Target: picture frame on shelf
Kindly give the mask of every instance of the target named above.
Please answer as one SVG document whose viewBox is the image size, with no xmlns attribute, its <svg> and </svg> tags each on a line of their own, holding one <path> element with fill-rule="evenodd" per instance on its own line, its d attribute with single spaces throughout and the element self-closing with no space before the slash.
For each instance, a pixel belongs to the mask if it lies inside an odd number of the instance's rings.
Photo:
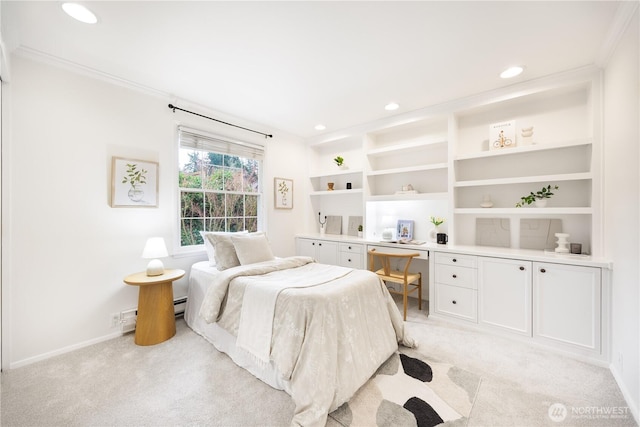
<svg viewBox="0 0 640 427">
<path fill-rule="evenodd" d="M 277 178 L 277 176 L 274 180 L 274 205 L 275 209 L 293 209 L 293 187 L 294 183 L 292 179 L 282 178 Z"/>
<path fill-rule="evenodd" d="M 515 120 L 491 124 L 489 127 L 489 150 L 498 150 L 506 148 L 512 148 L 516 146 L 516 127 Z"/>
<path fill-rule="evenodd" d="M 113 156 L 112 161 L 111 196 L 111 207 L 115 208 L 148 207 L 158 207 L 158 162 L 125 158 Z"/>
<path fill-rule="evenodd" d="M 413 234 L 414 220 L 398 220 L 397 227 L 397 241 L 406 240 L 413 240 Z"/>
</svg>

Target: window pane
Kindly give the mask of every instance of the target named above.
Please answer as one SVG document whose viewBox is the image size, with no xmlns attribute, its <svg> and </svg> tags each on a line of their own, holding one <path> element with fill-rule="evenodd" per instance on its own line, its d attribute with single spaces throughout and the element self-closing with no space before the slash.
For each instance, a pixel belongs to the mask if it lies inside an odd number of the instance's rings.
<svg viewBox="0 0 640 427">
<path fill-rule="evenodd" d="M 247 159 L 244 165 L 243 170 L 244 179 L 243 180 L 243 192 L 259 192 L 259 178 L 258 180 L 259 172 L 259 162 L 255 160 L 251 159 Z"/>
<path fill-rule="evenodd" d="M 226 217 L 239 217 L 244 216 L 244 204 L 243 202 L 244 196 L 240 194 L 226 194 Z"/>
<path fill-rule="evenodd" d="M 203 193 L 197 192 L 186 192 L 182 191 L 181 194 L 181 218 L 200 217 L 204 216 L 204 212 Z"/>
<path fill-rule="evenodd" d="M 199 232 L 199 231 L 203 230 L 203 220 L 195 219 L 181 219 L 181 246 L 186 246 L 202 244 L 203 240 Z"/>
<path fill-rule="evenodd" d="M 235 232 L 242 231 L 245 229 L 244 224 L 244 219 L 242 218 L 229 218 L 228 221 L 229 226 L 227 231 L 231 232 Z"/>
<path fill-rule="evenodd" d="M 211 217 L 224 218 L 225 216 L 225 194 L 209 192 L 205 194 L 205 216 L 209 218 Z"/>
<path fill-rule="evenodd" d="M 191 149 L 180 149 L 179 154 L 179 187 L 184 188 L 202 188 L 202 179 L 201 175 L 202 167 L 202 160 L 200 152 L 195 151 Z"/>
<path fill-rule="evenodd" d="M 245 219 L 245 224 L 246 230 L 250 232 L 254 232 L 258 231 L 258 219 L 253 217 L 248 217 L 246 218 Z"/>
<path fill-rule="evenodd" d="M 214 218 L 206 220 L 206 230 L 208 231 L 212 231 L 216 232 L 221 231 L 226 231 L 225 222 L 226 222 L 225 218 Z"/>
<path fill-rule="evenodd" d="M 242 169 L 234 168 L 227 168 L 225 176 L 225 190 L 230 191 L 242 191 L 243 185 L 243 180 Z"/>
<path fill-rule="evenodd" d="M 225 168 L 218 166 L 212 165 L 208 165 L 205 169 L 205 181 L 204 186 L 206 189 L 217 190 L 223 190 L 224 186 L 224 182 Z"/>
<path fill-rule="evenodd" d="M 248 195 L 246 196 L 245 197 L 245 211 L 244 215 L 246 216 L 250 216 L 257 217 L 258 215 L 258 196 Z"/>
</svg>

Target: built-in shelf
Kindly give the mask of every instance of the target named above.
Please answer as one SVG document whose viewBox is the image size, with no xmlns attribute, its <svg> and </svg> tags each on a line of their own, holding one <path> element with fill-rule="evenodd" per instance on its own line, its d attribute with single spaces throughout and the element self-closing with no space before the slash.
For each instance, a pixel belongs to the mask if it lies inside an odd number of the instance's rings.
<svg viewBox="0 0 640 427">
<path fill-rule="evenodd" d="M 428 193 L 406 194 L 376 195 L 367 197 L 367 201 L 393 201 L 416 200 L 446 200 L 448 197 L 448 193 L 444 192 L 438 193 Z"/>
<path fill-rule="evenodd" d="M 454 214 L 485 215 L 541 215 L 545 216 L 554 215 L 591 215 L 593 212 L 593 208 L 589 207 L 570 207 L 528 208 L 525 207 L 521 208 L 458 208 L 454 209 Z"/>
<path fill-rule="evenodd" d="M 448 168 L 447 163 L 438 163 L 436 164 L 430 164 L 397 168 L 377 170 L 367 172 L 367 176 L 372 176 L 394 174 L 414 172 L 434 170 L 438 170 L 440 169 L 444 170 Z"/>
<path fill-rule="evenodd" d="M 309 194 L 315 196 L 333 196 L 349 194 L 360 194 L 364 191 L 360 188 L 352 188 L 354 189 L 336 190 L 331 190 L 313 191 Z"/>
<path fill-rule="evenodd" d="M 311 174 L 309 177 L 310 179 L 330 177 L 334 177 L 355 174 L 353 175 L 362 174 L 362 169 L 337 169 L 333 171 L 325 171 L 321 173 Z"/>
<path fill-rule="evenodd" d="M 387 155 L 393 153 L 400 153 L 406 151 L 411 151 L 425 147 L 437 144 L 447 144 L 447 140 L 443 138 L 437 138 L 439 139 L 427 140 L 423 140 L 415 141 L 394 145 L 381 147 L 372 149 L 367 152 L 367 155 L 372 157 L 379 156 Z"/>
<path fill-rule="evenodd" d="M 582 173 L 562 174 L 534 176 L 529 176 L 506 178 L 500 178 L 479 180 L 459 181 L 454 183 L 454 187 L 463 187 L 486 186 L 512 184 L 522 184 L 540 182 L 578 181 L 579 180 L 590 180 L 594 176 L 589 172 Z"/>
<path fill-rule="evenodd" d="M 589 138 L 590 139 L 581 139 L 569 141 L 566 141 L 554 144 L 538 144 L 522 146 L 497 150 L 484 151 L 470 154 L 459 155 L 455 157 L 455 161 L 462 160 L 468 160 L 507 155 L 515 155 L 519 154 L 549 150 L 555 150 L 559 149 L 586 145 L 590 145 L 593 143 L 593 139 Z"/>
</svg>

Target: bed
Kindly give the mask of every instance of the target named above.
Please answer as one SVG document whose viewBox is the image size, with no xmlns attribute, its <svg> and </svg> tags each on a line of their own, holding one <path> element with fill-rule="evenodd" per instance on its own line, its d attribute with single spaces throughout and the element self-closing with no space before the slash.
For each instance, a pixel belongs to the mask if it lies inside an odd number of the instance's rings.
<svg viewBox="0 0 640 427">
<path fill-rule="evenodd" d="M 398 348 L 398 343 L 408 346 L 415 346 L 410 337 L 405 336 L 402 317 L 394 301 L 379 278 L 372 272 L 316 263 L 312 258 L 299 256 L 277 259 L 270 255 L 266 261 L 242 262 L 222 270 L 210 260 L 196 263 L 191 267 L 185 318 L 187 325 L 209 341 L 219 350 L 229 355 L 234 362 L 268 384 L 291 395 L 296 407 L 291 425 L 325 426 L 327 415 L 349 399 Z"/>
</svg>

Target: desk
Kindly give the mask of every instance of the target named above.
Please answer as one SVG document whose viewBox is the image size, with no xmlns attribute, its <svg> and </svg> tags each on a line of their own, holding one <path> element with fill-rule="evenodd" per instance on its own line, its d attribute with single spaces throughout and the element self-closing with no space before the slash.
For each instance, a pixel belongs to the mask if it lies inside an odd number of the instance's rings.
<svg viewBox="0 0 640 427">
<path fill-rule="evenodd" d="M 143 346 L 158 344 L 169 339 L 175 335 L 176 331 L 173 298 L 172 282 L 184 276 L 186 271 L 177 269 L 166 269 L 163 275 L 155 276 L 147 276 L 145 271 L 129 275 L 123 280 L 126 284 L 139 287 L 138 309 L 135 333 L 135 344 Z"/>
</svg>

